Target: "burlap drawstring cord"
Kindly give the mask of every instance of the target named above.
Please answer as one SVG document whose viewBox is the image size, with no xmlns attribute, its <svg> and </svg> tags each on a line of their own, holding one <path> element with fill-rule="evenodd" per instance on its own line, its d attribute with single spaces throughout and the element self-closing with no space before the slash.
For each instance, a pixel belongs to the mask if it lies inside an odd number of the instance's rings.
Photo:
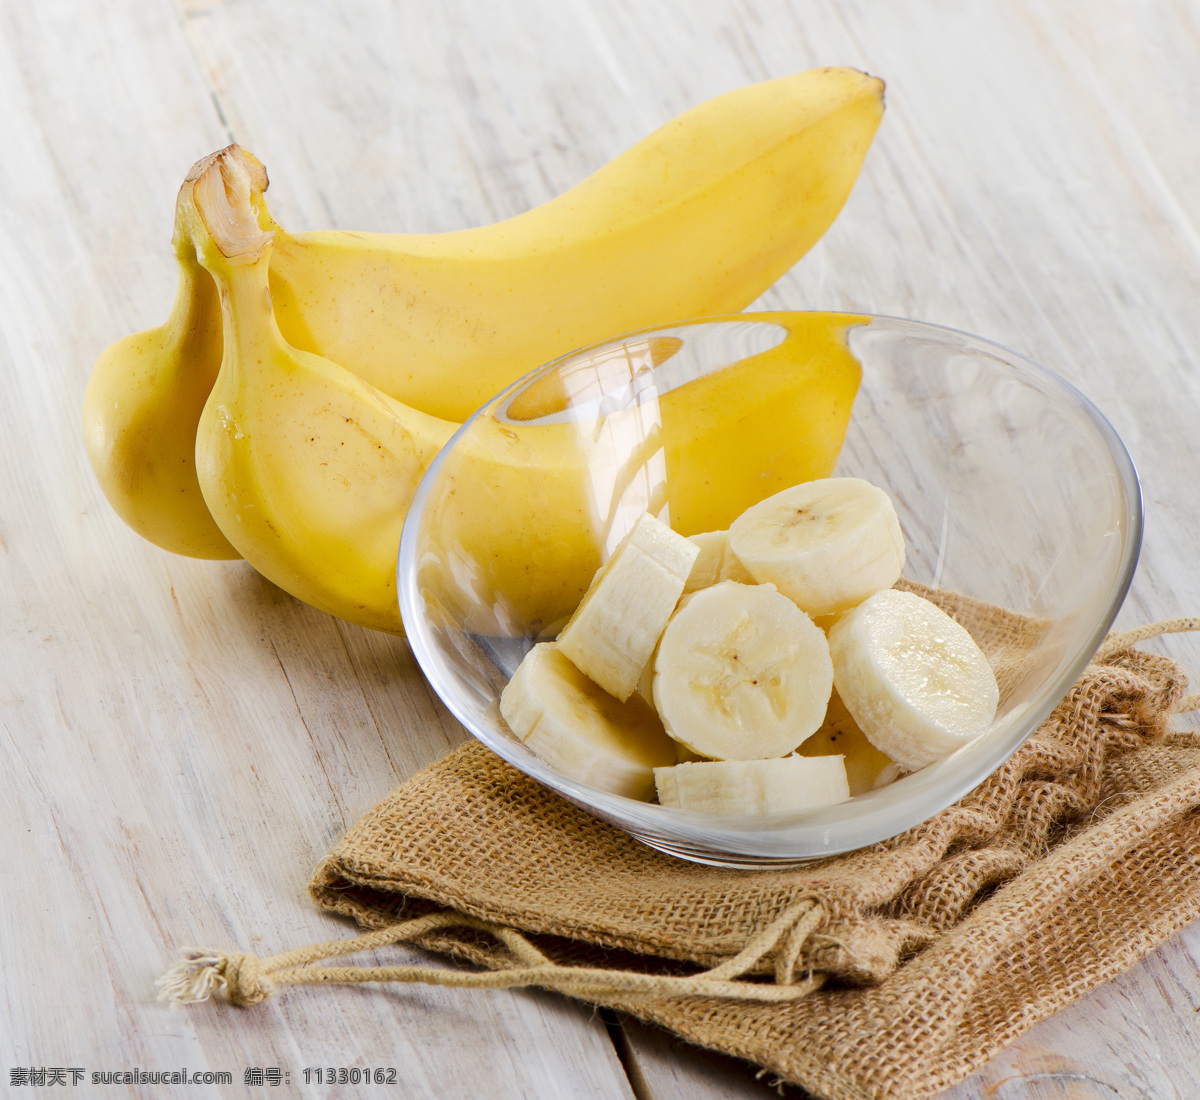
<svg viewBox="0 0 1200 1100">
<path fill-rule="evenodd" d="M 772 922 L 752 937 L 738 953 L 707 971 L 691 975 L 654 975 L 636 971 L 566 966 L 553 962 L 523 935 L 513 929 L 455 912 L 435 912 L 352 938 L 313 945 L 261 959 L 252 954 L 191 948 L 157 980 L 158 998 L 178 1005 L 206 1001 L 221 986 L 230 1001 L 239 1005 L 254 1005 L 270 997 L 276 985 L 378 982 L 419 983 L 456 987 L 495 989 L 534 985 L 587 999 L 616 995 L 645 994 L 660 997 L 706 996 L 743 1001 L 770 1002 L 796 1001 L 822 987 L 825 976 L 817 971 L 796 981 L 795 966 L 804 944 L 825 919 L 824 909 L 815 897 L 806 895 L 793 902 Z M 313 967 L 309 963 L 412 940 L 434 931 L 466 928 L 494 935 L 512 954 L 520 965 L 489 971 L 470 971 L 406 965 L 374 967 L 355 966 Z M 773 953 L 774 983 L 737 980 Z"/>
</svg>

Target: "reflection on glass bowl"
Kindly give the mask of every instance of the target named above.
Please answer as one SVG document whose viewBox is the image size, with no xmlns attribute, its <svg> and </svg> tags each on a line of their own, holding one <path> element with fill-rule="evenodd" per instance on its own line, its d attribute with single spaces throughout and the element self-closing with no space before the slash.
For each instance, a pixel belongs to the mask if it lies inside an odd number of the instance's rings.
<svg viewBox="0 0 1200 1100">
<path fill-rule="evenodd" d="M 401 614 L 414 654 L 434 689 L 469 731 L 510 763 L 573 802 L 660 850 L 703 862 L 748 866 L 819 858 L 878 842 L 924 821 L 980 783 L 1032 733 L 1070 687 L 1115 617 L 1135 569 L 1143 525 L 1134 466 L 1110 425 L 1088 400 L 1056 376 L 1018 355 L 977 337 L 914 321 L 846 314 L 778 312 L 701 319 L 630 334 L 571 354 L 520 380 L 469 419 L 429 468 L 408 512 L 397 562 Z M 967 625 L 991 660 L 1001 686 L 1001 704 L 990 730 L 949 757 L 877 790 L 807 814 L 711 817 L 614 796 L 558 774 L 512 736 L 499 716 L 499 694 L 526 651 L 557 631 L 583 594 L 594 572 L 641 514 L 649 510 L 684 535 L 725 528 L 744 508 L 793 483 L 827 475 L 863 477 L 889 491 L 907 540 L 903 584 L 928 594 Z"/>
</svg>

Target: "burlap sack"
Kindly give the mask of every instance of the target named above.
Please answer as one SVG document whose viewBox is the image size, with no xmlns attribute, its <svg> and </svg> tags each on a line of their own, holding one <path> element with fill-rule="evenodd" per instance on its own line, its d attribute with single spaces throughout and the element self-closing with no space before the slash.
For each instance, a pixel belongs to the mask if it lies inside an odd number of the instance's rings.
<svg viewBox="0 0 1200 1100">
<path fill-rule="evenodd" d="M 926 823 L 870 849 L 789 870 L 737 871 L 689 864 L 658 854 L 555 796 L 471 742 L 407 782 L 357 824 L 318 868 L 310 887 L 317 904 L 380 932 L 262 960 L 242 955 L 193 955 L 190 993 L 225 984 L 232 999 L 251 1004 L 281 981 L 435 980 L 458 985 L 539 984 L 622 1010 L 709 1048 L 742 1057 L 828 1100 L 931 1098 L 971 1073 L 1021 1032 L 1122 970 L 1200 913 L 1200 736 L 1169 726 L 1186 684 L 1174 661 L 1133 649 L 1136 633 L 1108 644 L 1037 733 L 982 786 Z M 487 970 L 347 967 L 317 970 L 307 962 L 403 938 L 481 965 Z M 1001 620 L 971 624 L 982 641 L 990 628 L 1011 639 Z M 1141 631 L 1195 628 L 1193 620 Z"/>
</svg>

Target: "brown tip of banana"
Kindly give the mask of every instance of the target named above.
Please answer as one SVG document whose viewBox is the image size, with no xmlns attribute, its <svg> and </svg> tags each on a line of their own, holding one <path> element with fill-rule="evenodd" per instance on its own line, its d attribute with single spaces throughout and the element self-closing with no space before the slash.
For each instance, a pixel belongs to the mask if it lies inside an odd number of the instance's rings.
<svg viewBox="0 0 1200 1100">
<path fill-rule="evenodd" d="M 204 174 L 214 162 L 233 159 L 239 160 L 251 177 L 253 188 L 260 193 L 265 192 L 269 186 L 269 181 L 265 167 L 258 159 L 234 143 L 222 149 L 206 155 L 194 163 L 185 178 L 185 184 L 194 181 Z"/>
<path fill-rule="evenodd" d="M 205 230 L 220 253 L 227 259 L 248 262 L 257 260 L 273 235 L 260 226 L 258 211 L 259 200 L 269 183 L 264 165 L 237 145 L 232 144 L 199 160 L 192 166 L 181 190 L 181 198 L 189 193 Z"/>
</svg>

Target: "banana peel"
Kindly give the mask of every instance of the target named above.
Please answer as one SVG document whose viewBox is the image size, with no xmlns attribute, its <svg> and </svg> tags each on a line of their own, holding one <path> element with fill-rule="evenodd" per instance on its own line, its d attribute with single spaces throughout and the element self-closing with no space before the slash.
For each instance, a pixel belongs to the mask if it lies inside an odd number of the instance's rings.
<svg viewBox="0 0 1200 1100">
<path fill-rule="evenodd" d="M 467 412 L 538 363 L 604 334 L 668 318 L 740 309 L 760 294 L 822 234 L 845 201 L 882 114 L 882 82 L 849 69 L 813 71 L 731 92 L 676 119 L 559 199 L 505 223 L 441 235 L 286 234 L 263 202 L 267 172 L 236 145 L 197 162 L 179 194 L 175 238 L 181 287 L 167 324 L 113 344 L 96 363 L 83 403 L 84 437 L 99 483 L 117 511 L 137 532 L 175 553 L 214 558 L 241 556 L 287 591 L 336 615 L 379 629 L 400 631 L 392 567 L 402 519 L 419 477 Z M 497 551 L 476 582 L 496 592 L 523 629 L 557 615 L 610 546 L 618 517 L 572 514 L 580 486 L 595 476 L 594 455 L 512 421 L 485 440 L 482 434 L 458 524 L 468 539 L 475 524 L 494 524 Z M 664 467 L 673 520 L 682 531 L 707 529 L 783 484 L 828 472 L 840 446 L 839 415 L 772 419 L 783 392 L 752 368 L 757 397 L 733 373 L 663 397 L 659 440 L 643 440 L 646 456 Z M 844 378 L 834 371 L 827 400 L 848 412 Z M 611 477 L 647 480 L 635 453 Z M 495 506 L 522 493 L 526 506 L 508 518 Z M 544 598 L 522 593 L 519 575 L 546 588 Z M 808 433 L 803 463 L 788 432 Z M 670 340 L 649 353 L 670 358 Z"/>
</svg>

